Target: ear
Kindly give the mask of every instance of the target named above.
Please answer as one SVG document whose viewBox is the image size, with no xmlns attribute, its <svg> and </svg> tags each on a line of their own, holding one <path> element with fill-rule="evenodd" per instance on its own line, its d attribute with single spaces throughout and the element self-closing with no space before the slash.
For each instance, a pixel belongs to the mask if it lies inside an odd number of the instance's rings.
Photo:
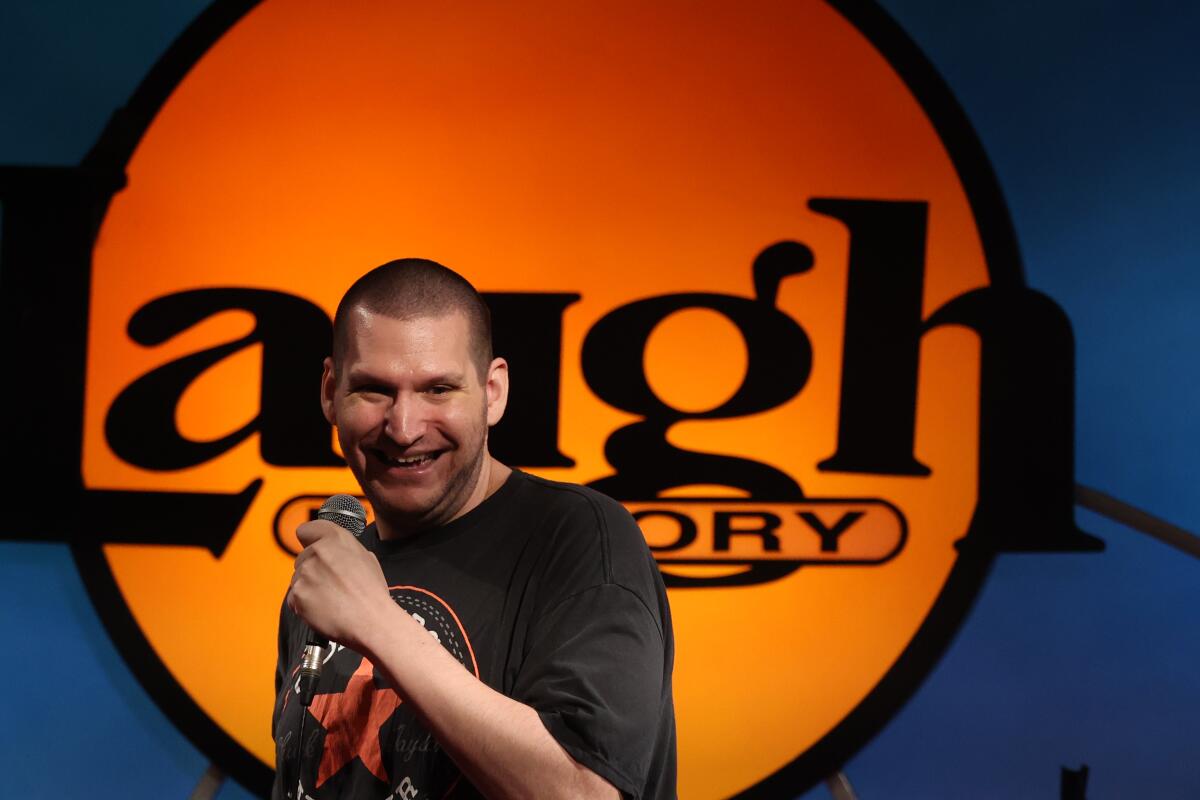
<svg viewBox="0 0 1200 800">
<path fill-rule="evenodd" d="M 323 373 L 321 383 L 321 403 L 324 416 L 331 426 L 335 424 L 334 401 L 337 382 L 331 357 L 327 357 L 323 363 Z"/>
<path fill-rule="evenodd" d="M 508 364 L 503 358 L 495 358 L 489 367 L 485 388 L 487 399 L 487 423 L 489 427 L 498 423 L 503 416 L 507 405 L 509 383 Z"/>
</svg>

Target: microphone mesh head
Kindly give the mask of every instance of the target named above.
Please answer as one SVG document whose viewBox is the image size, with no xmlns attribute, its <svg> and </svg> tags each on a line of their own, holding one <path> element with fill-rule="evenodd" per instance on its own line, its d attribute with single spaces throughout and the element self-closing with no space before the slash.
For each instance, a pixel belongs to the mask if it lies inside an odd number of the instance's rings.
<svg viewBox="0 0 1200 800">
<path fill-rule="evenodd" d="M 356 536 L 360 536 L 365 528 L 366 524 L 366 514 L 363 506 L 355 496 L 344 494 L 339 494 L 330 497 L 321 507 L 316 515 L 318 519 L 331 521 Z"/>
</svg>

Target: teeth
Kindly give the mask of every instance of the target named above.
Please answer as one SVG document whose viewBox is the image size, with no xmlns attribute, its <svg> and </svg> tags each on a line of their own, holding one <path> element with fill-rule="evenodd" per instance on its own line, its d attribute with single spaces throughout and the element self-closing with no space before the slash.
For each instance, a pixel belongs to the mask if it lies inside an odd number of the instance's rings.
<svg viewBox="0 0 1200 800">
<path fill-rule="evenodd" d="M 427 454 L 417 455 L 417 456 L 393 458 L 383 455 L 383 459 L 391 465 L 400 466 L 409 466 L 431 460 L 431 456 Z"/>
</svg>

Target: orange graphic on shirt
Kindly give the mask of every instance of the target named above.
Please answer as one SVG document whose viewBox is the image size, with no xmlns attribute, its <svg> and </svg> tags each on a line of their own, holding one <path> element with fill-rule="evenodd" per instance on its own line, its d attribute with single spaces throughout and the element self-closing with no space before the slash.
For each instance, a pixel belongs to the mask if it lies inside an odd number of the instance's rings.
<svg viewBox="0 0 1200 800">
<path fill-rule="evenodd" d="M 342 693 L 318 695 L 314 698 L 310 711 L 326 731 L 323 752 L 316 783 L 317 789 L 356 756 L 375 777 L 386 782 L 388 778 L 383 767 L 379 736 L 380 729 L 402 702 L 393 689 L 376 686 L 373 664 L 362 656 L 359 666 L 351 676 L 345 689 Z"/>
</svg>

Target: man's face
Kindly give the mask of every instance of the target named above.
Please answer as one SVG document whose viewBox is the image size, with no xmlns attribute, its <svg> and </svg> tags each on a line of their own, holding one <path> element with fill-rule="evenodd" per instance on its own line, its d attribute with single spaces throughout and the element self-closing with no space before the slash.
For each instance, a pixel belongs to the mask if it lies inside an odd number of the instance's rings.
<svg viewBox="0 0 1200 800">
<path fill-rule="evenodd" d="M 355 307 L 340 364 L 327 359 L 322 384 L 322 403 L 326 418 L 336 427 L 343 454 L 389 536 L 446 522 L 468 511 L 483 498 L 478 483 L 485 458 L 488 426 L 500 420 L 507 397 L 507 367 L 502 359 L 494 360 L 483 380 L 473 359 L 467 317 L 461 313 L 406 319 L 396 319 Z"/>
</svg>

